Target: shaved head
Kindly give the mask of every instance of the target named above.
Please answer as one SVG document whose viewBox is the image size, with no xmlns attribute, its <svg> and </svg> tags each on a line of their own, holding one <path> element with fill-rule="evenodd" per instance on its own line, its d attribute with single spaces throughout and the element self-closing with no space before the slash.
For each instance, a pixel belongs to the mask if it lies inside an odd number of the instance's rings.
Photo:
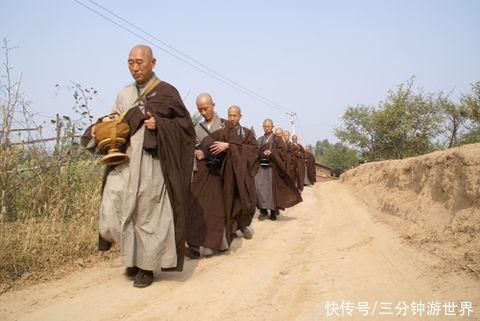
<svg viewBox="0 0 480 321">
<path fill-rule="evenodd" d="M 290 132 L 287 130 L 286 129 L 283 133 L 283 137 L 285 142 L 289 142 L 290 140 Z"/>
<path fill-rule="evenodd" d="M 265 119 L 263 122 L 263 127 L 265 135 L 267 136 L 271 134 L 273 130 L 274 126 L 273 121 L 270 119 Z"/>
<path fill-rule="evenodd" d="M 228 120 L 233 127 L 236 127 L 239 123 L 240 120 L 242 116 L 240 107 L 236 105 L 233 105 L 228 108 Z"/>
<path fill-rule="evenodd" d="M 283 129 L 281 128 L 276 128 L 275 131 L 275 135 L 281 137 L 283 137 Z"/>
<path fill-rule="evenodd" d="M 272 127 L 272 129 L 274 125 L 272 120 L 270 119 L 266 119 L 263 121 L 263 125 L 266 125 L 264 124 L 269 123 Z"/>
<path fill-rule="evenodd" d="M 128 59 L 128 63 L 129 69 L 134 79 L 136 80 L 137 84 L 143 85 L 147 83 L 153 76 L 153 69 L 156 63 L 156 59 L 153 57 L 153 53 L 150 47 L 143 45 L 137 45 L 131 49 Z"/>
<path fill-rule="evenodd" d="M 153 59 L 153 52 L 150 46 L 139 44 L 141 45 L 136 45 L 136 46 L 132 48 L 129 55 L 131 55 L 134 53 L 138 52 L 142 53 L 143 56 L 148 59 Z"/>
<path fill-rule="evenodd" d="M 197 108 L 200 114 L 204 119 L 205 121 L 209 122 L 213 120 L 215 113 L 214 109 L 215 105 L 215 104 L 210 94 L 206 93 L 202 93 L 197 96 L 196 102 Z"/>
<path fill-rule="evenodd" d="M 207 93 L 202 93 L 197 96 L 196 101 L 197 107 L 200 104 L 206 104 L 204 103 L 214 104 L 211 95 Z"/>
<path fill-rule="evenodd" d="M 230 111 L 239 113 L 240 114 L 241 114 L 241 110 L 239 106 L 235 105 L 233 105 L 228 108 L 228 113 L 230 113 Z"/>
</svg>

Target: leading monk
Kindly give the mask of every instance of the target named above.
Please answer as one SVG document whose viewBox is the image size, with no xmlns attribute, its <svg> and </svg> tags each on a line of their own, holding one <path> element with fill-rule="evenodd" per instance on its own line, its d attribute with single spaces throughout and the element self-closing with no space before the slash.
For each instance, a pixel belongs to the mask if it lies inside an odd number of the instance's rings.
<svg viewBox="0 0 480 321">
<path fill-rule="evenodd" d="M 130 161 L 114 166 L 107 166 L 103 184 L 99 218 L 99 229 L 100 235 L 99 250 L 108 250 L 113 242 L 120 244 L 120 252 L 127 276 L 133 278 L 133 287 L 148 287 L 153 281 L 153 271 L 161 269 L 182 271 L 184 256 L 186 204 L 189 200 L 189 187 L 193 164 L 195 133 L 189 113 L 185 107 L 177 90 L 171 85 L 157 77 L 153 71 L 156 61 L 150 47 L 143 45 L 137 45 L 129 52 L 128 67 L 135 81 L 120 91 L 112 107 L 112 113 L 118 115 L 124 113 L 130 127 L 129 143 L 126 151 Z M 87 142 L 87 148 L 95 147 L 92 138 L 95 134 L 95 126 L 88 128 L 83 140 Z"/>
</svg>

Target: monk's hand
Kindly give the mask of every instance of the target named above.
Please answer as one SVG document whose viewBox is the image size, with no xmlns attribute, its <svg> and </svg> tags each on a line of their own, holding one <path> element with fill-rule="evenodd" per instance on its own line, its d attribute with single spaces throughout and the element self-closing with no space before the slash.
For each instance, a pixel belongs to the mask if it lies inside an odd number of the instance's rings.
<svg viewBox="0 0 480 321">
<path fill-rule="evenodd" d="M 270 156 L 271 155 L 271 151 L 270 150 L 266 150 L 265 152 L 264 150 L 264 155 L 266 156 Z"/>
<path fill-rule="evenodd" d="M 145 126 L 150 130 L 155 130 L 156 128 L 156 123 L 155 119 L 151 113 L 149 112 L 146 113 L 146 114 L 149 118 L 144 121 Z"/>
<path fill-rule="evenodd" d="M 205 158 L 204 152 L 201 150 L 195 150 L 195 158 L 196 156 L 197 160 L 201 160 Z"/>
<path fill-rule="evenodd" d="M 222 142 L 216 141 L 211 145 L 210 150 L 213 155 L 217 155 L 229 148 L 229 143 L 225 142 Z"/>
</svg>

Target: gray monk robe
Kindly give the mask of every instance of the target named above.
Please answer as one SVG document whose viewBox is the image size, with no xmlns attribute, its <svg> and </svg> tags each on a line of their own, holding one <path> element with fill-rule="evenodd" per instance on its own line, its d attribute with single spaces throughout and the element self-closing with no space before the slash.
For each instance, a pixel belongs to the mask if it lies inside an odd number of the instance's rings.
<svg viewBox="0 0 480 321">
<path fill-rule="evenodd" d="M 162 81 L 139 103 L 132 107 L 139 93 L 139 89 L 133 84 L 126 87 L 119 93 L 112 109 L 113 113 L 122 113 L 127 110 L 126 118 L 131 128 L 131 137 L 126 151 L 130 161 L 119 165 L 106 167 L 99 219 L 100 241 L 99 250 L 109 249 L 108 242 L 114 242 L 120 245 L 121 255 L 125 266 L 130 267 L 136 266 L 144 270 L 169 269 L 183 270 L 183 260 L 186 204 L 189 200 L 189 186 L 193 163 L 192 157 L 195 141 L 194 131 L 190 116 L 183 103 L 176 89 L 167 83 Z M 146 111 L 151 112 L 156 121 L 156 130 L 146 129 L 143 123 Z"/>
<path fill-rule="evenodd" d="M 255 178 L 255 183 L 257 191 L 257 208 L 264 209 L 283 210 L 290 207 L 294 206 L 302 201 L 301 195 L 294 182 L 287 173 L 287 147 L 282 138 L 273 135 L 271 138 L 263 136 L 258 139 L 259 157 L 261 166 Z M 262 153 L 269 148 L 271 155 L 267 157 Z M 262 158 L 264 159 L 263 163 L 266 164 L 268 160 L 268 166 L 262 166 Z"/>
<path fill-rule="evenodd" d="M 276 209 L 275 204 L 273 193 L 272 172 L 272 167 L 270 161 L 270 157 L 263 154 L 263 150 L 269 149 L 274 138 L 274 134 L 272 132 L 268 137 L 264 135 L 258 138 L 257 141 L 259 150 L 259 154 L 260 166 L 257 173 L 255 177 L 255 183 L 257 195 L 257 207 L 261 209 L 274 210 Z"/>
<path fill-rule="evenodd" d="M 225 237 L 226 212 L 222 189 L 222 179 L 220 171 L 208 167 L 206 158 L 199 160 L 195 160 L 196 164 L 196 169 L 193 175 L 191 187 L 192 197 L 192 202 L 186 218 L 186 241 L 191 246 L 203 247 L 209 249 L 220 250 L 224 250 L 228 249 L 228 244 Z M 201 149 L 201 141 L 216 131 L 222 128 L 224 121 L 216 113 L 209 127 L 206 120 L 196 125 L 195 129 L 197 141 L 196 149 Z"/>
</svg>

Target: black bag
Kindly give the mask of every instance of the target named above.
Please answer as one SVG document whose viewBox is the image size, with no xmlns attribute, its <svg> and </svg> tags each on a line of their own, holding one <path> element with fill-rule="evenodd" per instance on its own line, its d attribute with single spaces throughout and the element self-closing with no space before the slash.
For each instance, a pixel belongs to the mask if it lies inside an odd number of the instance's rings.
<svg viewBox="0 0 480 321">
<path fill-rule="evenodd" d="M 222 153 L 217 155 L 209 154 L 206 158 L 206 166 L 211 169 L 221 169 L 223 165 L 223 163 L 225 159 L 225 153 Z"/>
<path fill-rule="evenodd" d="M 224 160 L 225 160 L 226 153 L 223 152 L 219 154 L 215 155 L 212 154 L 208 151 L 207 155 L 205 159 L 206 161 L 206 166 L 211 169 L 217 170 L 222 168 Z M 211 133 L 201 122 L 200 125 L 205 132 L 211 137 Z M 222 118 L 222 126 L 224 122 Z"/>
<path fill-rule="evenodd" d="M 265 167 L 271 167 L 270 160 L 268 159 L 260 159 L 260 166 Z"/>
</svg>

